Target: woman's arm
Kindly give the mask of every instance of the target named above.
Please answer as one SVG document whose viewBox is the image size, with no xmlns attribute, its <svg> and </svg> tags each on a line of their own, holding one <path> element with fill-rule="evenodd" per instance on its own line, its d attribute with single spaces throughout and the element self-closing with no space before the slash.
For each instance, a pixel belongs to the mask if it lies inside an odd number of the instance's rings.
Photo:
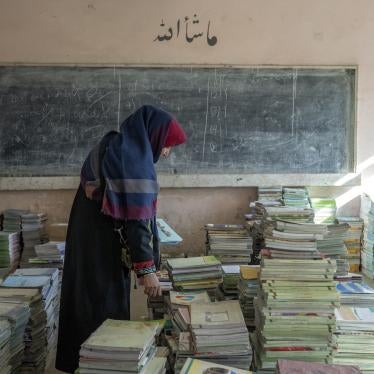
<svg viewBox="0 0 374 374">
<path fill-rule="evenodd" d="M 126 220 L 126 232 L 127 242 L 130 252 L 131 259 L 133 264 L 133 268 L 138 278 L 141 278 L 141 283 L 143 283 L 145 287 L 145 293 L 151 296 L 161 295 L 161 291 L 159 281 L 156 275 L 156 266 L 154 262 L 153 240 L 152 225 L 152 221 L 149 219 L 145 220 Z"/>
</svg>

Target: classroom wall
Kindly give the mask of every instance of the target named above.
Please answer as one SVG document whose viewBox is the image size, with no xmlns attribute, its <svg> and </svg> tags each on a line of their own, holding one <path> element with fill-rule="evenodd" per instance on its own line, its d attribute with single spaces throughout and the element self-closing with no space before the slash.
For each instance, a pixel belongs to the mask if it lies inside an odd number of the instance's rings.
<svg viewBox="0 0 374 374">
<path fill-rule="evenodd" d="M 372 38 L 374 34 L 374 2 L 370 0 L 266 0 L 242 0 L 228 1 L 218 0 L 192 1 L 100 0 L 0 0 L 0 63 L 164 64 L 253 65 L 358 65 L 357 161 L 358 171 L 362 173 L 364 189 L 370 192 L 374 173 L 373 163 L 374 159 L 374 133 L 372 126 L 374 119 L 374 52 Z M 189 189 L 162 189 L 160 197 L 159 212 L 173 224 L 185 239 L 181 251 L 202 251 L 204 238 L 201 228 L 205 222 L 241 222 L 249 200 L 255 198 L 255 188 L 207 188 Z M 51 221 L 66 221 L 75 191 L 44 191 L 0 192 L 0 210 L 9 207 L 27 207 L 48 212 Z M 189 36 L 203 32 L 203 36 L 188 42 L 185 36 L 185 16 L 189 16 Z M 174 37 L 168 41 L 154 41 L 159 35 L 161 39 L 169 27 L 173 27 Z M 344 192 L 347 202 L 355 198 L 360 190 L 347 188 Z M 210 37 L 217 36 L 217 44 L 209 46 L 206 36 L 209 20 L 210 24 Z M 358 213 L 359 204 L 355 203 L 349 206 L 352 213 Z M 178 18 L 180 22 L 180 36 L 176 38 Z M 190 23 L 194 20 L 200 20 L 197 24 Z M 159 26 L 163 19 L 165 27 Z"/>
</svg>

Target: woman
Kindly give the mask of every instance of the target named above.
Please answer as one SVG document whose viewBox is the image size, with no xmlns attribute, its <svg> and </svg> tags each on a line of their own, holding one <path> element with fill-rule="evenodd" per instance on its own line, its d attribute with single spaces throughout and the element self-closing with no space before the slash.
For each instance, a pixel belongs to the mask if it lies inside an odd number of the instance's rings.
<svg viewBox="0 0 374 374">
<path fill-rule="evenodd" d="M 67 237 L 61 296 L 59 332 L 56 363 L 56 369 L 71 373 L 79 366 L 79 347 L 105 319 L 130 319 L 130 266 L 134 271 L 149 296 L 160 294 L 160 285 L 155 273 L 159 263 L 159 255 L 157 229 L 155 219 L 158 187 L 154 165 L 161 155 L 168 156 L 171 147 L 185 142 L 186 136 L 178 123 L 166 111 L 150 106 L 143 106 L 127 118 L 121 126 L 120 132 L 112 131 L 105 135 L 98 145 L 91 151 L 84 163 L 81 173 L 81 183 L 74 200 L 70 216 Z"/>
</svg>

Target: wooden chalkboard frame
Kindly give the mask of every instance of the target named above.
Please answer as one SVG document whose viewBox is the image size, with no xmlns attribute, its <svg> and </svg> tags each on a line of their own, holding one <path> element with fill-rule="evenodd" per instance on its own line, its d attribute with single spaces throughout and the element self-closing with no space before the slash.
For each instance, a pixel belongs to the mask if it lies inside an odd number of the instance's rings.
<svg viewBox="0 0 374 374">
<path fill-rule="evenodd" d="M 262 186 L 278 184 L 286 185 L 301 185 L 320 186 L 341 185 L 341 181 L 344 180 L 344 185 L 358 185 L 362 182 L 360 175 L 356 173 L 357 145 L 357 79 L 358 67 L 354 65 L 208 65 L 190 65 L 128 64 L 39 64 L 1 64 L 1 66 L 54 67 L 108 67 L 131 68 L 189 68 L 204 69 L 225 68 L 252 69 L 256 68 L 263 69 L 349 69 L 355 71 L 355 85 L 353 114 L 354 120 L 354 124 L 350 148 L 350 153 L 353 157 L 350 161 L 350 172 L 346 174 L 253 174 L 215 174 L 171 175 L 159 173 L 159 180 L 161 187 L 207 187 L 250 186 Z M 15 190 L 68 189 L 75 188 L 79 179 L 73 176 L 63 176 L 51 177 L 48 176 L 44 177 L 0 177 L 0 190 Z"/>
</svg>

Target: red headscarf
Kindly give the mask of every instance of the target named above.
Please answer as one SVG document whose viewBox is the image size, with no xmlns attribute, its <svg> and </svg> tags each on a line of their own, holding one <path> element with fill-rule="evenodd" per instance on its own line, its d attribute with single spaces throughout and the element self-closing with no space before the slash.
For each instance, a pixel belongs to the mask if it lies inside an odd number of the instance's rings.
<svg viewBox="0 0 374 374">
<path fill-rule="evenodd" d="M 171 147 L 185 143 L 187 139 L 187 137 L 184 131 L 176 120 L 172 120 L 170 123 L 168 132 L 165 140 L 164 147 Z"/>
</svg>

